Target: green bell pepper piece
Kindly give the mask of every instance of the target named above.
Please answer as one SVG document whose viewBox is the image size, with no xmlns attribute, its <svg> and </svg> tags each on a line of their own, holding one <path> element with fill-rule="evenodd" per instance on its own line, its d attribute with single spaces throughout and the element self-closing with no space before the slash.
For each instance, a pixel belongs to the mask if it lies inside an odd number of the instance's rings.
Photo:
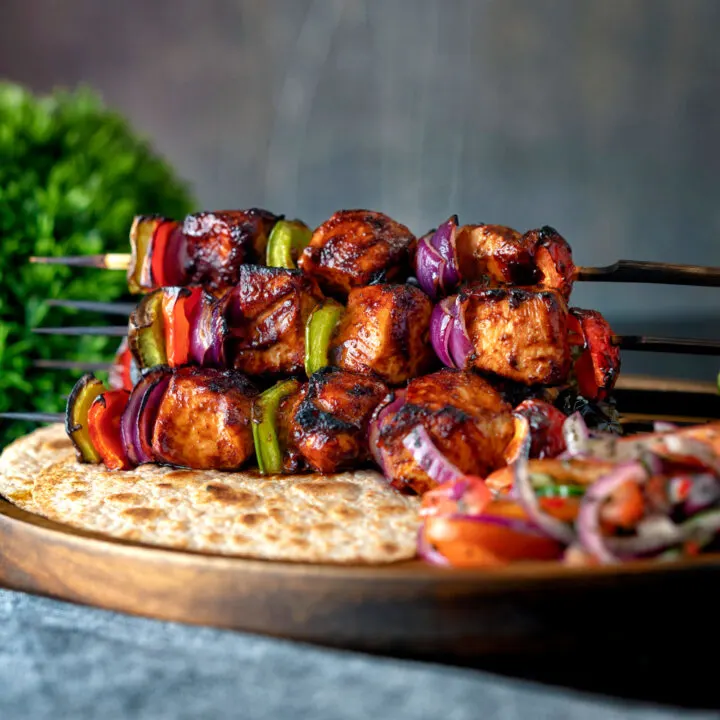
<svg viewBox="0 0 720 720">
<path fill-rule="evenodd" d="M 281 402 L 300 388 L 299 380 L 290 379 L 278 383 L 264 392 L 254 400 L 252 412 L 252 428 L 254 445 L 259 469 L 262 474 L 277 474 L 282 472 L 284 451 L 281 447 L 277 431 L 277 413 Z"/>
<path fill-rule="evenodd" d="M 281 220 L 276 223 L 269 236 L 266 252 L 266 264 L 270 267 L 278 267 L 290 269 L 296 269 L 296 264 L 294 258 L 298 256 L 311 240 L 312 232 L 308 226 L 298 220 L 290 221 Z"/>
<path fill-rule="evenodd" d="M 344 307 L 336 301 L 331 299 L 326 299 L 313 310 L 308 319 L 305 331 L 305 369 L 308 377 L 329 364 L 328 354 L 330 342 L 336 327 L 344 312 Z"/>
</svg>

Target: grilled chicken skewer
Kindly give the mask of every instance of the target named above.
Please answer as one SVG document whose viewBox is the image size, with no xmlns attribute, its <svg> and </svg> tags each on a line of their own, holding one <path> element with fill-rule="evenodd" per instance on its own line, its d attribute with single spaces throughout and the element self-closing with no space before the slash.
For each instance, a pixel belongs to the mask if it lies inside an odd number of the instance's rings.
<svg viewBox="0 0 720 720">
<path fill-rule="evenodd" d="M 89 372 L 79 379 L 68 400 L 65 425 L 80 462 L 105 464 L 108 469 L 121 470 L 151 462 L 196 469 L 236 470 L 248 465 L 255 456 L 261 472 L 269 474 L 313 471 L 327 473 L 367 467 L 375 461 L 398 488 L 420 492 L 435 486 L 422 459 L 408 443 L 414 433 L 425 433 L 424 452 L 442 453 L 442 461 L 471 474 L 485 473 L 503 466 L 517 452 L 513 447 L 517 416 L 532 417 L 536 443 L 534 457 L 554 456 L 564 449 L 561 429 L 565 417 L 559 410 L 537 399 L 527 400 L 514 410 L 493 385 L 471 372 L 447 369 L 411 381 L 405 390 L 392 391 L 376 377 L 325 367 L 303 382 L 296 379 L 283 380 L 263 393 L 243 372 L 186 366 L 178 368 L 158 367 L 141 377 L 131 390 L 109 390 Z M 43 413 L 41 421 L 60 419 Z"/>
<path fill-rule="evenodd" d="M 181 222 L 157 216 L 137 216 L 130 231 L 131 253 L 72 257 L 32 257 L 32 262 L 126 270 L 131 292 L 148 292 L 166 285 L 204 285 L 212 291 L 236 284 L 239 265 L 246 262 L 301 269 L 316 278 L 325 291 L 346 295 L 350 289 L 379 279 L 401 281 L 413 271 L 425 291 L 434 299 L 454 292 L 461 283 L 483 280 L 503 284 L 538 285 L 557 290 L 568 300 L 575 281 L 664 283 L 662 284 L 720 286 L 720 268 L 622 260 L 605 267 L 576 267 L 569 244 L 549 225 L 522 234 L 507 226 L 482 224 L 459 226 L 456 215 L 417 241 L 407 228 L 382 214 L 363 210 L 349 210 L 336 213 L 312 233 L 302 221 L 290 221 L 261 209 L 195 213 Z"/>
</svg>

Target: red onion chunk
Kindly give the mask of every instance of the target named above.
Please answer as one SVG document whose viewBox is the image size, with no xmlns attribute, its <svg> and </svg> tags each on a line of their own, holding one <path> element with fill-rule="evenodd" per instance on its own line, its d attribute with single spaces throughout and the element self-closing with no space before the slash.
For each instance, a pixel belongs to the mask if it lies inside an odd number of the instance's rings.
<svg viewBox="0 0 720 720">
<path fill-rule="evenodd" d="M 604 504 L 617 489 L 628 482 L 644 482 L 648 477 L 647 469 L 639 462 L 633 461 L 619 464 L 612 472 L 591 485 L 586 492 L 581 501 L 576 526 L 579 539 L 583 547 L 599 561 L 606 564 L 618 563 L 621 559 L 611 548 L 611 544 L 602 532 L 600 512 Z"/>
<path fill-rule="evenodd" d="M 145 462 L 151 462 L 155 459 L 152 450 L 152 436 L 160 405 L 171 380 L 171 373 L 166 373 L 160 377 L 154 385 L 144 395 L 142 403 L 139 411 L 138 426 L 138 435 L 144 456 L 153 459 Z"/>
<path fill-rule="evenodd" d="M 427 474 L 434 481 L 439 484 L 461 479 L 465 475 L 439 451 L 422 425 L 417 425 L 403 440 L 403 445 L 411 454 L 414 460 Z"/>
<path fill-rule="evenodd" d="M 454 366 L 460 369 L 465 369 L 468 364 L 468 359 L 474 348 L 467 332 L 465 321 L 460 308 L 460 297 L 456 295 L 454 301 L 450 307 L 454 321 L 449 333 L 449 343 L 448 341 L 449 352 Z"/>
<path fill-rule="evenodd" d="M 436 354 L 442 363 L 449 367 L 453 367 L 454 365 L 449 353 L 449 346 L 450 332 L 453 326 L 454 320 L 448 308 L 447 300 L 444 300 L 434 306 L 430 320 L 430 335 L 431 343 Z"/>
<path fill-rule="evenodd" d="M 427 539 L 424 524 L 419 530 L 418 534 L 417 549 L 418 556 L 423 560 L 431 564 L 441 566 L 450 566 L 450 562 L 438 551 L 431 545 Z"/>
<path fill-rule="evenodd" d="M 590 432 L 580 412 L 579 411 L 569 415 L 563 425 L 563 435 L 566 447 L 563 457 L 577 457 L 587 455 L 589 450 Z"/>
<path fill-rule="evenodd" d="M 444 272 L 445 262 L 436 249 L 431 246 L 429 238 L 427 236 L 419 240 L 415 256 L 415 275 L 421 288 L 431 299 L 435 299 L 439 296 L 443 294 L 441 285 Z"/>
<path fill-rule="evenodd" d="M 189 283 L 186 268 L 189 262 L 187 252 L 187 239 L 182 230 L 182 225 L 178 224 L 170 233 L 165 249 L 165 255 L 163 259 L 163 270 L 165 278 L 165 284 L 169 286 L 185 286 Z"/>
<path fill-rule="evenodd" d="M 129 459 L 135 465 L 154 462 L 154 458 L 149 448 L 143 441 L 140 430 L 140 416 L 151 392 L 160 381 L 169 376 L 170 369 L 163 367 L 154 369 L 144 375 L 131 391 L 127 406 L 123 413 L 121 420 L 121 435 Z"/>
<path fill-rule="evenodd" d="M 458 262 L 455 237 L 458 223 L 458 219 L 456 215 L 451 217 L 444 223 L 437 228 L 430 241 L 432 245 L 438 252 L 443 261 L 442 273 L 439 284 L 444 292 L 451 292 L 455 290 L 461 279 Z"/>
<path fill-rule="evenodd" d="M 216 302 L 211 294 L 204 292 L 196 305 L 189 319 L 190 335 L 190 360 L 198 365 L 203 366 L 205 362 L 205 358 L 212 342 L 212 321 L 213 309 Z"/>
<path fill-rule="evenodd" d="M 380 425 L 384 417 L 390 413 L 396 412 L 404 404 L 407 390 L 401 389 L 389 394 L 385 399 L 374 411 L 368 425 L 368 446 L 373 458 L 383 473 L 387 475 L 381 449 L 379 445 L 380 435 Z"/>
</svg>

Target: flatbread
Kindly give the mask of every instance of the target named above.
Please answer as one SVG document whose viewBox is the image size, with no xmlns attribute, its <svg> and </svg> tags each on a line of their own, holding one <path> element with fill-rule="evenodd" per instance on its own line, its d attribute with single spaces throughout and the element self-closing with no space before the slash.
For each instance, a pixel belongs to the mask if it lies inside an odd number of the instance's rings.
<svg viewBox="0 0 720 720">
<path fill-rule="evenodd" d="M 383 564 L 415 557 L 420 498 L 404 496 L 389 486 L 380 473 L 366 470 L 329 475 L 273 476 L 265 477 L 256 472 L 197 471 L 148 465 L 129 471 L 109 471 L 102 465 L 79 464 L 61 424 L 37 430 L 9 445 L 0 456 L 0 493 L 21 508 L 72 526 L 138 542 L 173 548 L 258 559 L 337 564 Z"/>
</svg>

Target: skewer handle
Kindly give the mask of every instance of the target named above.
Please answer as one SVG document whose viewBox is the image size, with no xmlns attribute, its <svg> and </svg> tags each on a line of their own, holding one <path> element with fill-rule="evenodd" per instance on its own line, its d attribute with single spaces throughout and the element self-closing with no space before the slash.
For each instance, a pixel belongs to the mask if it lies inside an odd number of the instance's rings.
<svg viewBox="0 0 720 720">
<path fill-rule="evenodd" d="M 21 412 L 2 412 L 0 415 L 0 419 L 17 420 L 21 420 L 33 422 L 50 423 L 65 422 L 65 413 L 53 413 L 29 412 L 25 413 Z"/>
<path fill-rule="evenodd" d="M 652 283 L 697 286 L 707 286 L 720 287 L 720 267 L 710 267 L 627 260 L 620 260 L 613 264 L 603 267 L 577 267 L 576 280 L 598 282 Z"/>
<path fill-rule="evenodd" d="M 720 341 L 701 339 L 683 339 L 626 335 L 624 336 L 613 336 L 612 342 L 623 350 L 637 350 L 651 352 L 680 353 L 686 354 L 720 356 Z"/>
</svg>

